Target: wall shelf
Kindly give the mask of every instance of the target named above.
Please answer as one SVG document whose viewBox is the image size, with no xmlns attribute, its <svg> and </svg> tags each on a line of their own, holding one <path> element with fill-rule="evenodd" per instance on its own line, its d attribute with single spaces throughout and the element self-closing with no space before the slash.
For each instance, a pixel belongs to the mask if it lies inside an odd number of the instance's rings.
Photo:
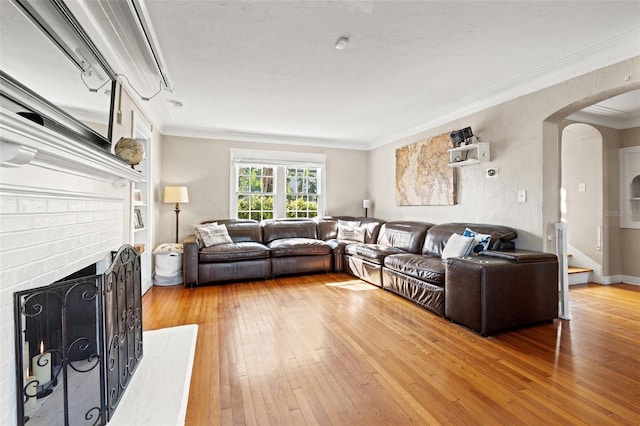
<svg viewBox="0 0 640 426">
<path fill-rule="evenodd" d="M 490 144 L 486 142 L 478 142 L 458 147 L 448 150 L 449 154 L 449 166 L 454 167 L 461 167 L 490 161 Z"/>
</svg>

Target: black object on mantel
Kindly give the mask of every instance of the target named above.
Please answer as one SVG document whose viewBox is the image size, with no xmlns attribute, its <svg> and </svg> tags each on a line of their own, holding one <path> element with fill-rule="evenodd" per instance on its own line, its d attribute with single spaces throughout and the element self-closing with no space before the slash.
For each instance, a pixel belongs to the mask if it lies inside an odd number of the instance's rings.
<svg viewBox="0 0 640 426">
<path fill-rule="evenodd" d="M 32 112 L 18 112 L 17 114 L 30 120 L 42 126 L 46 125 L 45 124 L 44 122 L 44 118 L 40 115 L 36 113 Z"/>
</svg>

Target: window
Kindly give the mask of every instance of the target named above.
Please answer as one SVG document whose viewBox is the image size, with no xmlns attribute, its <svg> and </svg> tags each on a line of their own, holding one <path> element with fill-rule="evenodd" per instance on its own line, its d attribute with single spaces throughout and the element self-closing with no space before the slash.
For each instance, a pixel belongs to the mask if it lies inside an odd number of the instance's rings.
<svg viewBox="0 0 640 426">
<path fill-rule="evenodd" d="M 322 191 L 324 179 L 324 155 L 268 151 L 242 150 L 233 149 L 231 153 L 233 166 L 231 172 L 231 218 L 259 220 L 277 218 L 314 218 L 324 212 L 324 195 Z"/>
<path fill-rule="evenodd" d="M 318 216 L 318 188 L 317 181 L 318 173 L 318 168 L 286 167 L 286 188 L 287 192 L 286 213 L 286 217 L 293 218 L 312 218 Z"/>
<path fill-rule="evenodd" d="M 274 171 L 273 167 L 258 166 L 238 166 L 237 175 L 237 218 L 242 219 L 252 219 L 256 220 L 269 219 L 274 218 Z"/>
</svg>

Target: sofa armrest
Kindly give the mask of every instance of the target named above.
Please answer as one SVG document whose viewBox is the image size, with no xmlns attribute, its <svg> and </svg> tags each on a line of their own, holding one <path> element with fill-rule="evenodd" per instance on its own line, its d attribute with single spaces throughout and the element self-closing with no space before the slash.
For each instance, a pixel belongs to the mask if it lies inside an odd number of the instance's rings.
<svg viewBox="0 0 640 426">
<path fill-rule="evenodd" d="M 484 250 L 479 253 L 479 255 L 489 257 L 502 259 L 518 263 L 546 262 L 551 261 L 557 261 L 557 255 L 550 253 L 533 251 L 523 250 Z"/>
<path fill-rule="evenodd" d="M 194 286 L 198 281 L 199 244 L 194 234 L 184 238 L 183 245 L 183 282 L 185 286 Z"/>
</svg>

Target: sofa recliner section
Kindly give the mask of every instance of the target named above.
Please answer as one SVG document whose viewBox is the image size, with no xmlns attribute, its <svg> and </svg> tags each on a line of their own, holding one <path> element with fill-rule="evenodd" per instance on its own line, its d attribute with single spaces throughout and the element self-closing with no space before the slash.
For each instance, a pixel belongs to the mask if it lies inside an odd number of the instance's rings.
<svg viewBox="0 0 640 426">
<path fill-rule="evenodd" d="M 375 243 L 359 242 L 350 243 L 345 246 L 345 270 L 350 273 L 372 284 L 383 287 L 383 279 L 382 270 L 385 258 L 391 255 L 396 255 L 406 253 L 418 253 L 421 249 L 428 229 L 433 225 L 427 222 L 409 221 L 394 221 L 381 223 L 377 238 Z"/>
</svg>

